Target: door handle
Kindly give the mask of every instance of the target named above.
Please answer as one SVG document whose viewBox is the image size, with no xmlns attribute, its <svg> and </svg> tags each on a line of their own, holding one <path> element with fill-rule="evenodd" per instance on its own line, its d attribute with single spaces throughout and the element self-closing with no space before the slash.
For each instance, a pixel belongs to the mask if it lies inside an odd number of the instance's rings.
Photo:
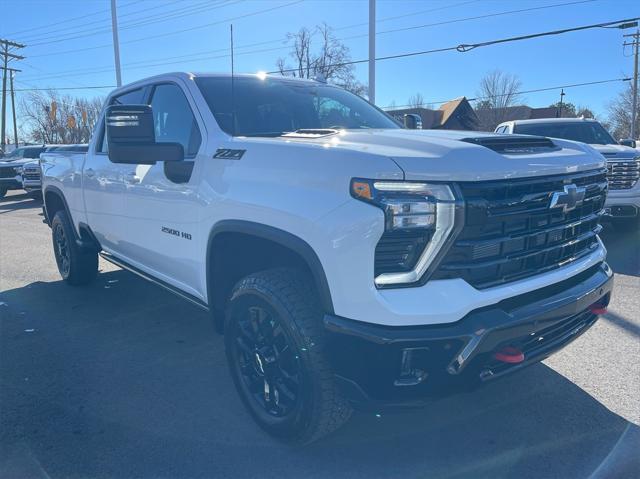
<svg viewBox="0 0 640 479">
<path fill-rule="evenodd" d="M 85 169 L 85 173 L 86 177 L 91 178 L 95 177 L 95 171 L 91 168 L 87 168 L 89 169 Z"/>
<path fill-rule="evenodd" d="M 129 183 L 130 184 L 136 184 L 140 183 L 140 177 L 137 176 L 135 172 L 129 172 L 131 173 L 126 173 L 124 176 L 125 182 Z"/>
</svg>

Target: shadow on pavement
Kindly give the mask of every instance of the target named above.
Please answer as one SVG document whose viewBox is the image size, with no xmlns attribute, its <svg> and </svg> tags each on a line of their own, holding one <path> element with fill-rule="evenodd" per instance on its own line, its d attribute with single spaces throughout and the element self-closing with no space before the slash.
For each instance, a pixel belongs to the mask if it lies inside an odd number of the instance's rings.
<svg viewBox="0 0 640 479">
<path fill-rule="evenodd" d="M 473 393 L 436 401 L 427 408 L 390 414 L 357 414 L 341 431 L 309 447 L 295 448 L 277 443 L 256 427 L 239 401 L 227 371 L 222 342 L 205 313 L 122 270 L 100 274 L 94 285 L 74 289 L 60 282 L 38 282 L 0 294 L 0 428 L 0 469 L 5 477 L 105 477 L 310 477 L 417 477 L 586 478 L 596 471 L 595 477 L 634 477 L 638 470 L 639 428 L 604 407 L 587 393 L 542 363 Z"/>
<path fill-rule="evenodd" d="M 640 276 L 640 231 L 621 231 L 608 224 L 604 224 L 604 229 L 600 236 L 607 249 L 607 261 L 614 271 L 614 272 L 631 276 Z"/>
<path fill-rule="evenodd" d="M 38 198 L 36 198 L 26 193 L 21 194 L 10 194 L 1 199 L 0 200 L 0 214 L 12 211 L 33 208 L 42 208 L 42 201 Z"/>
</svg>

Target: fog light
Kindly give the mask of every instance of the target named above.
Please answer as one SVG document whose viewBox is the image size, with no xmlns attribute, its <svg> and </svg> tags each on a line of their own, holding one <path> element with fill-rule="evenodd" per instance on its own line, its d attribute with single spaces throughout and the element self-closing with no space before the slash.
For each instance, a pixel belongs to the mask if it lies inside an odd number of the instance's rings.
<svg viewBox="0 0 640 479">
<path fill-rule="evenodd" d="M 426 371 L 414 367 L 415 352 L 420 351 L 427 351 L 429 348 L 407 348 L 402 350 L 402 355 L 399 378 L 394 381 L 394 386 L 413 386 L 421 383 L 425 381 L 428 375 Z"/>
</svg>

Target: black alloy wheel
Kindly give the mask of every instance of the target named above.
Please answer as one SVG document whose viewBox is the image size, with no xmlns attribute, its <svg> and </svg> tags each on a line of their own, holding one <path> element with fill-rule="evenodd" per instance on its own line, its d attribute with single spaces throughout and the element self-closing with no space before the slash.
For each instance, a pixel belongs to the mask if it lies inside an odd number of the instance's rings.
<svg viewBox="0 0 640 479">
<path fill-rule="evenodd" d="M 301 365 L 299 356 L 296 352 L 295 347 L 285 333 L 273 311 L 265 305 L 249 305 L 238 320 L 234 333 L 235 349 L 234 354 L 242 381 L 248 395 L 252 397 L 256 406 L 264 413 L 275 418 L 284 418 L 294 412 L 300 401 L 300 377 Z"/>
</svg>

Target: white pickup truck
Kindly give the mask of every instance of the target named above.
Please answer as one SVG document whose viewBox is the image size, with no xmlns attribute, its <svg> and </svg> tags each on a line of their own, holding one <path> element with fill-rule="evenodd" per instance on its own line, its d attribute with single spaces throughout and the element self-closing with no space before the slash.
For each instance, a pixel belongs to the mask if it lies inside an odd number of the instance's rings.
<svg viewBox="0 0 640 479">
<path fill-rule="evenodd" d="M 275 436 L 294 442 L 310 442 L 336 429 L 348 419 L 354 406 L 415 403 L 475 387 L 519 370 L 552 354 L 586 331 L 607 308 L 614 278 L 598 235 L 607 189 L 604 159 L 588 145 L 539 137 L 406 129 L 360 97 L 321 82 L 275 77 L 172 73 L 138 81 L 111 93 L 86 155 L 46 155 L 42 164 L 45 217 L 52 229 L 54 253 L 62 277 L 74 286 L 90 282 L 97 274 L 99 256 L 150 280 L 208 311 L 224 335 L 230 371 L 241 398 L 259 425 Z"/>
</svg>

